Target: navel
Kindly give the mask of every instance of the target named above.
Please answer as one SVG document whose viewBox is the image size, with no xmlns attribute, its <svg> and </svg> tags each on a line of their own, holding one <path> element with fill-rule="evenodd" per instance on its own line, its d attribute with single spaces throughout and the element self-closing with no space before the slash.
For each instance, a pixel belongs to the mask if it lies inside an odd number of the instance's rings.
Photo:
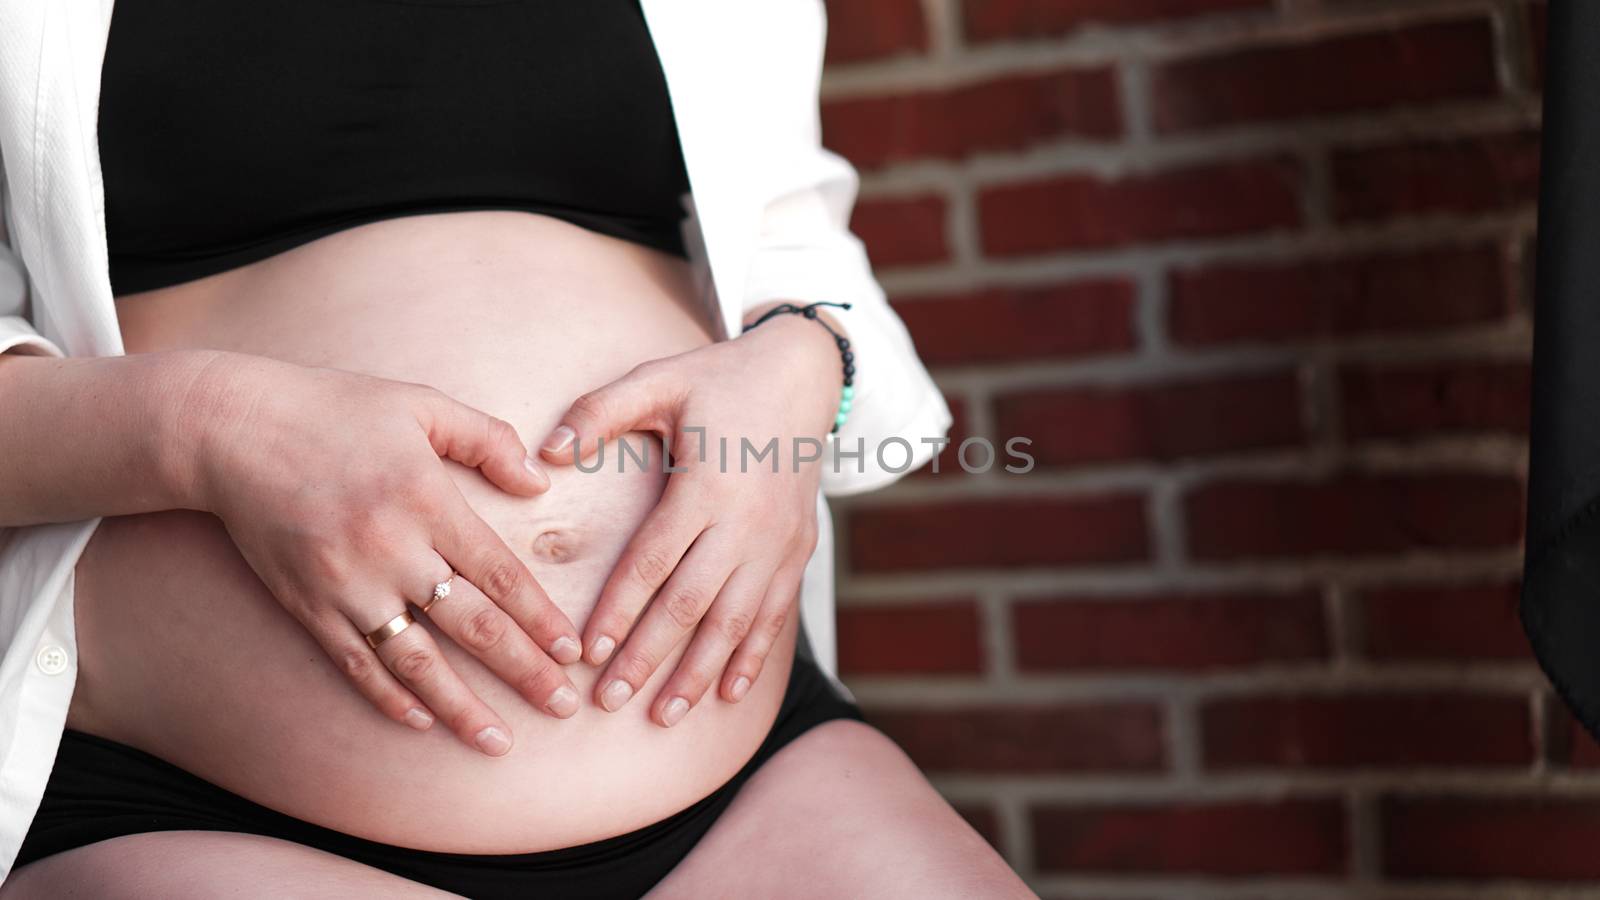
<svg viewBox="0 0 1600 900">
<path fill-rule="evenodd" d="M 539 534 L 533 539 L 531 550 L 535 558 L 552 563 L 566 563 L 578 557 L 579 543 L 577 535 L 569 529 L 552 529 Z"/>
</svg>

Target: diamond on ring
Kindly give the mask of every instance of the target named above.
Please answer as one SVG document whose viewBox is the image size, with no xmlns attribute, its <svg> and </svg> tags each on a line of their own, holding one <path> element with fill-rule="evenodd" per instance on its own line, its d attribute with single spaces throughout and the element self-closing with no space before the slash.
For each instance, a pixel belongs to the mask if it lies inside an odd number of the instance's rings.
<svg viewBox="0 0 1600 900">
<path fill-rule="evenodd" d="M 449 596 L 451 592 L 451 580 L 458 574 L 453 571 L 447 579 L 436 584 L 433 589 L 431 597 L 426 603 L 421 605 L 421 609 L 425 614 L 429 612 L 433 606 L 441 600 Z"/>
</svg>

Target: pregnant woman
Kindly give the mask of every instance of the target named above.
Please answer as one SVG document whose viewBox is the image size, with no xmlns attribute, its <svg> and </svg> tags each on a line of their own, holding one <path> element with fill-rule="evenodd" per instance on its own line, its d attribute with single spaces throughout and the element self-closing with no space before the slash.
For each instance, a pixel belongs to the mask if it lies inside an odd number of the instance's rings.
<svg viewBox="0 0 1600 900">
<path fill-rule="evenodd" d="M 0 2 L 0 137 L 8 243 L 0 258 L 0 708 L 0 897 L 218 897 L 1028 896 L 1024 886 L 803 650 L 801 616 L 825 626 L 829 589 L 817 494 L 870 490 L 905 470 L 902 442 L 920 464 L 950 419 L 847 231 L 854 173 L 816 144 L 816 94 L 823 21 L 818 3 L 454 0 L 295 0 L 273 4 Z M 618 465 L 617 440 L 642 451 L 656 434 L 673 442 L 672 465 Z M 722 440 L 777 445 L 777 463 L 719 464 Z M 834 462 L 830 440 L 866 456 Z"/>
</svg>

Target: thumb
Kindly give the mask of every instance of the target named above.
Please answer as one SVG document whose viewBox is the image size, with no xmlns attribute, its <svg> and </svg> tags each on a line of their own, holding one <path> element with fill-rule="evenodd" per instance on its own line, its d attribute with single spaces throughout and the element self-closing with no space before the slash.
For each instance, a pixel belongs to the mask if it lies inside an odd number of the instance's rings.
<svg viewBox="0 0 1600 900">
<path fill-rule="evenodd" d="M 543 468 L 528 451 L 516 430 L 509 422 L 462 403 L 439 391 L 429 390 L 418 410 L 418 419 L 437 455 L 480 470 L 489 481 L 508 492 L 526 495 L 542 494 L 550 487 L 550 480 Z"/>
<path fill-rule="evenodd" d="M 541 445 L 540 453 L 546 461 L 555 464 L 570 464 L 599 452 L 602 442 L 611 443 L 627 432 L 637 430 L 660 430 L 661 414 L 669 403 L 662 380 L 635 370 L 621 379 L 578 397 Z"/>
</svg>

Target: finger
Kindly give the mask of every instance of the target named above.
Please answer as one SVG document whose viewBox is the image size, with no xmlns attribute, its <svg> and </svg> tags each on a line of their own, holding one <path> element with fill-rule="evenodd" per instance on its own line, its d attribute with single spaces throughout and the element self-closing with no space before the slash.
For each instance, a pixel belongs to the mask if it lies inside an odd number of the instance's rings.
<svg viewBox="0 0 1600 900">
<path fill-rule="evenodd" d="M 725 670 L 732 655 L 749 634 L 772 574 L 769 567 L 747 564 L 735 570 L 698 626 L 688 648 L 671 677 L 657 696 L 652 715 L 656 722 L 666 727 L 674 726 L 697 704 Z"/>
<path fill-rule="evenodd" d="M 759 676 L 766 658 L 783 630 L 793 609 L 804 572 L 804 562 L 782 568 L 775 574 L 749 632 L 732 657 L 722 678 L 722 696 L 730 702 L 738 702 L 746 696 L 749 688 Z"/>
<path fill-rule="evenodd" d="M 540 463 L 530 454 L 514 427 L 506 421 L 466 405 L 435 389 L 420 390 L 414 410 L 436 453 L 440 456 L 479 470 L 494 484 L 509 492 L 531 496 L 543 493 L 549 488 L 550 480 Z"/>
<path fill-rule="evenodd" d="M 596 665 L 604 664 L 627 636 L 647 604 L 678 566 L 685 553 L 709 525 L 709 515 L 684 499 L 693 493 L 670 479 L 661 501 L 647 516 L 627 544 L 602 589 L 600 598 L 585 627 L 584 646 L 588 648 L 589 661 Z"/>
<path fill-rule="evenodd" d="M 445 634 L 480 660 L 494 673 L 532 703 L 556 718 L 566 718 L 577 713 L 579 694 L 560 666 L 534 644 L 511 617 L 495 605 L 467 580 L 456 578 L 449 594 L 430 605 L 426 614 Z"/>
<path fill-rule="evenodd" d="M 596 699 L 606 711 L 617 711 L 648 682 L 665 658 L 699 623 L 726 582 L 733 568 L 727 546 L 718 544 L 708 531 L 690 549 L 644 614 L 602 676 L 596 682 Z"/>
<path fill-rule="evenodd" d="M 361 636 L 352 632 L 349 621 L 341 615 L 335 614 L 322 621 L 304 624 L 313 637 L 323 648 L 335 665 L 378 710 L 387 717 L 421 731 L 429 730 L 435 718 L 427 709 L 423 701 L 400 684 Z"/>
<path fill-rule="evenodd" d="M 599 452 L 602 442 L 612 443 L 629 431 L 663 431 L 662 411 L 677 402 L 665 375 L 658 369 L 645 364 L 636 368 L 622 378 L 578 397 L 540 446 L 540 455 L 552 464 L 569 464 Z"/>
<path fill-rule="evenodd" d="M 492 603 L 506 612 L 527 635 L 555 661 L 562 664 L 577 662 L 581 652 L 577 630 L 570 620 L 550 599 L 531 573 L 494 530 L 485 523 L 458 493 L 449 512 L 434 538 L 436 550 L 456 571 Z"/>
<path fill-rule="evenodd" d="M 511 733 L 509 727 L 475 695 L 444 658 L 437 644 L 425 628 L 414 623 L 380 643 L 375 654 L 402 683 L 412 691 L 465 743 L 490 756 L 503 756 L 511 749 Z M 362 636 L 385 624 L 386 619 L 368 627 L 366 622 L 352 622 Z"/>
</svg>

